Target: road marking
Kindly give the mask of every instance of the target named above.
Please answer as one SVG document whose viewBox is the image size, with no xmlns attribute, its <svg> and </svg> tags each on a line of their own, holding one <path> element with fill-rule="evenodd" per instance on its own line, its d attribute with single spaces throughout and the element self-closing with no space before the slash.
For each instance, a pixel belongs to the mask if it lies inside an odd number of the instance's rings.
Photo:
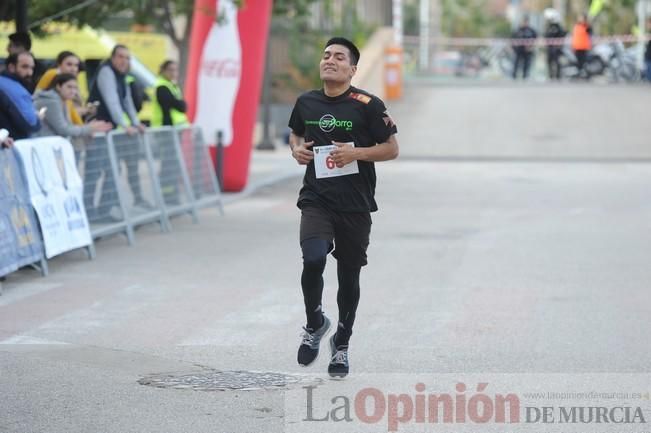
<svg viewBox="0 0 651 433">
<path fill-rule="evenodd" d="M 0 307 L 12 304 L 35 295 L 60 287 L 63 283 L 52 283 L 39 282 L 35 283 L 22 283 L 10 288 L 5 283 L 2 294 L 0 297 Z"/>
<path fill-rule="evenodd" d="M 151 299 L 153 288 L 144 288 L 139 285 L 131 285 L 120 290 L 108 298 L 99 301 L 86 308 L 79 309 L 58 317 L 22 334 L 16 335 L 1 341 L 0 344 L 68 344 L 62 341 L 67 341 L 109 328 L 124 321 L 133 314 L 149 305 L 142 299 Z"/>
</svg>

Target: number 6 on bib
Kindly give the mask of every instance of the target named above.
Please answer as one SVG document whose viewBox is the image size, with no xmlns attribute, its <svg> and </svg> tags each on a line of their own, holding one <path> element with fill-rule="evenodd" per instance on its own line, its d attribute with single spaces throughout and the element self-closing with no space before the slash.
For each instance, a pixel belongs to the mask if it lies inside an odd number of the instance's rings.
<svg viewBox="0 0 651 433">
<path fill-rule="evenodd" d="M 314 147 L 314 161 L 316 178 L 328 178 L 354 174 L 360 173 L 359 172 L 357 161 L 354 161 L 340 168 L 336 166 L 334 159 L 330 156 L 330 152 L 336 149 L 337 145 L 328 145 L 326 146 L 318 146 Z M 344 144 L 354 147 L 354 143 L 350 142 Z"/>
</svg>

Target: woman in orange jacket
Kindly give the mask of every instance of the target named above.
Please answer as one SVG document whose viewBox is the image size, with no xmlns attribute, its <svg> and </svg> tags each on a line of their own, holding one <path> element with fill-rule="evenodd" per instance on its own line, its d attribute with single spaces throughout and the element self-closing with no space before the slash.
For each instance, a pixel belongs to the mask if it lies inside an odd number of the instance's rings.
<svg viewBox="0 0 651 433">
<path fill-rule="evenodd" d="M 579 18 L 573 29 L 572 42 L 572 47 L 575 53 L 577 60 L 577 64 L 579 69 L 579 73 L 582 73 L 587 57 L 588 53 L 592 48 L 592 43 L 591 39 L 592 33 L 592 29 L 586 15 L 582 13 Z"/>
</svg>

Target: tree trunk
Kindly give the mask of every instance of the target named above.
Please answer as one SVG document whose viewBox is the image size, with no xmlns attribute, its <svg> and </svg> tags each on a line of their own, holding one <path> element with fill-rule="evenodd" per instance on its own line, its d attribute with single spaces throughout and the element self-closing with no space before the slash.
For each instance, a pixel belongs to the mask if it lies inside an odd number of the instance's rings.
<svg viewBox="0 0 651 433">
<path fill-rule="evenodd" d="M 170 8 L 170 2 L 163 1 L 161 5 L 163 11 L 162 22 L 162 26 L 166 33 L 170 38 L 179 54 L 179 87 L 184 88 L 186 77 L 189 52 L 189 43 L 192 25 L 193 11 L 192 9 L 187 12 L 185 16 L 186 20 L 185 28 L 181 37 L 178 36 L 178 32 L 174 25 L 174 21 L 173 14 Z"/>
<path fill-rule="evenodd" d="M 184 31 L 184 33 L 179 45 L 176 46 L 179 51 L 179 84 L 181 88 L 185 87 L 186 78 L 188 64 L 189 52 L 190 47 L 189 46 L 193 17 L 193 12 L 191 11 L 186 14 L 186 25 Z"/>
</svg>

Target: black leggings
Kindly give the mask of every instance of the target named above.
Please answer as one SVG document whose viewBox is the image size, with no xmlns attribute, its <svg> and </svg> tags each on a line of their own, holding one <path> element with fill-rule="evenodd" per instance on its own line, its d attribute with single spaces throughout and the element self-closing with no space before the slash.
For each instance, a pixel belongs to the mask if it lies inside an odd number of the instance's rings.
<svg viewBox="0 0 651 433">
<path fill-rule="evenodd" d="M 332 250 L 332 244 L 324 240 L 315 238 L 304 240 L 301 244 L 303 255 L 303 269 L 301 281 L 307 319 L 307 327 L 317 329 L 322 325 L 322 311 L 321 307 L 323 287 L 323 274 L 328 253 Z M 338 259 L 337 266 L 337 271 L 339 287 L 337 294 L 337 301 L 339 313 L 339 322 L 335 339 L 336 345 L 347 345 L 349 339 L 352 334 L 352 330 L 360 297 L 360 287 L 359 282 L 361 266 L 348 266 Z"/>
</svg>

